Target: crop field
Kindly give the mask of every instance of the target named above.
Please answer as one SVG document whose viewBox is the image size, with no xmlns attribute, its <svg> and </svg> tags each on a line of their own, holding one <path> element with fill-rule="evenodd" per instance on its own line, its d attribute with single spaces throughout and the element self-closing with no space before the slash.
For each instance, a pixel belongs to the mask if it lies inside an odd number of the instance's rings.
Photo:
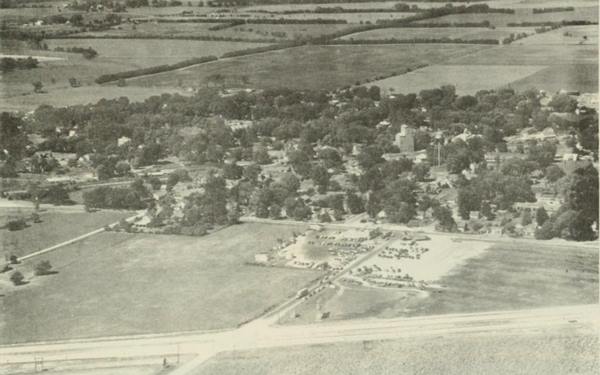
<svg viewBox="0 0 600 375">
<path fill-rule="evenodd" d="M 263 44 L 232 42 L 223 43 L 208 41 L 146 39 L 135 42 L 137 48 L 132 48 L 132 41 L 125 39 L 51 39 L 46 41 L 51 49 L 58 47 L 91 47 L 97 51 L 99 55 L 96 59 L 109 61 L 121 64 L 125 68 L 133 69 L 179 62 L 192 58 L 213 55 L 218 57 L 227 52 L 248 48 L 261 46 Z"/>
<path fill-rule="evenodd" d="M 0 274 L 0 292 L 3 308 L 0 312 L 0 344 L 17 342 L 144 333 L 154 333 L 227 328 L 260 315 L 264 310 L 292 296 L 305 285 L 319 276 L 320 272 L 248 265 L 247 261 L 253 261 L 255 253 L 275 245 L 277 240 L 291 237 L 294 231 L 300 232 L 303 226 L 246 224 L 227 228 L 204 237 L 169 236 L 116 233 L 103 233 L 35 259 L 35 262 L 49 259 L 58 273 L 50 276 L 30 278 L 33 261 L 18 266 L 30 282 L 17 288 L 8 285 L 8 273 Z"/>
<path fill-rule="evenodd" d="M 241 10 L 248 12 L 253 11 L 260 11 L 277 12 L 292 11 L 313 10 L 319 7 L 323 8 L 326 7 L 348 9 L 369 9 L 376 8 L 380 9 L 387 8 L 392 8 L 398 1 L 391 0 L 389 1 L 373 1 L 358 3 L 341 3 L 305 4 L 281 4 L 255 5 L 241 8 Z M 483 3 L 487 4 L 491 7 L 506 7 L 515 8 L 530 7 L 564 6 L 564 1 L 557 0 L 535 1 L 533 3 L 521 0 L 493 0 L 491 1 L 477 1 L 478 4 Z M 402 3 L 411 6 L 416 6 L 421 9 L 438 8 L 443 7 L 447 4 L 451 4 L 454 6 L 464 6 L 465 2 L 454 2 L 450 1 L 446 2 L 420 2 L 402 1 Z M 593 0 L 575 0 L 573 5 L 586 6 L 593 6 L 598 4 Z M 559 2 L 560 5 L 546 5 L 546 3 Z"/>
<path fill-rule="evenodd" d="M 385 20 L 402 19 L 414 15 L 414 13 L 392 12 L 388 13 L 382 12 L 370 13 L 332 13 L 328 14 L 308 13 L 303 13 L 279 15 L 274 16 L 275 18 L 294 19 L 328 19 L 345 20 L 349 23 L 356 23 L 354 24 L 370 22 L 374 23 L 378 20 Z"/>
<path fill-rule="evenodd" d="M 47 42 L 52 50 L 57 47 L 91 47 L 98 51 L 99 55 L 95 58 L 90 60 L 83 58 L 79 53 L 60 53 L 49 51 L 30 51 L 25 55 L 58 57 L 55 61 L 42 62 L 35 70 L 17 70 L 4 74 L 2 78 L 4 88 L 1 96 L 9 97 L 32 93 L 32 87 L 31 82 L 38 80 L 42 82 L 46 91 L 54 95 L 56 89 L 70 88 L 68 80 L 72 77 L 80 81 L 82 86 L 93 84 L 95 79 L 102 74 L 113 73 L 182 61 L 194 57 L 199 57 L 211 55 L 220 55 L 226 52 L 236 50 L 259 46 L 255 43 L 225 43 L 187 40 L 138 40 L 134 41 L 123 39 L 49 39 Z M 162 51 L 158 55 L 155 51 Z M 134 42 L 135 48 L 131 48 Z"/>
<path fill-rule="evenodd" d="M 182 38 L 191 37 L 215 37 L 242 38 L 247 40 L 258 39 L 294 39 L 299 37 L 314 36 L 328 34 L 351 27 L 350 25 L 340 24 L 314 24 L 310 25 L 302 24 L 290 24 L 286 25 L 278 24 L 250 24 L 232 27 L 220 30 L 208 30 L 211 27 L 225 23 L 189 23 L 142 23 L 135 26 L 135 30 L 131 24 L 122 25 L 120 29 L 114 29 L 103 31 L 93 31 L 77 34 L 81 36 L 99 36 L 108 37 L 112 36 L 129 37 L 148 37 L 150 36 L 163 38 L 168 37 Z M 222 42 L 226 47 L 230 42 Z M 257 46 L 255 43 L 251 46 Z"/>
<path fill-rule="evenodd" d="M 211 32 L 211 35 L 238 38 L 265 38 L 288 39 L 296 39 L 306 37 L 315 37 L 326 34 L 329 34 L 352 27 L 351 25 L 339 24 L 316 24 L 312 25 L 302 24 L 293 24 L 285 25 L 275 24 L 271 25 L 265 24 L 248 24 Z"/>
<path fill-rule="evenodd" d="M 398 288 L 376 288 L 343 284 L 307 300 L 295 310 L 297 317 L 287 316 L 281 320 L 285 325 L 315 322 L 317 306 L 324 312 L 329 312 L 332 320 L 374 317 L 388 318 L 400 316 L 430 315 L 518 309 L 566 305 L 598 303 L 598 250 L 590 248 L 558 247 L 540 245 L 526 250 L 520 245 L 497 244 L 478 256 L 468 259 L 434 283 L 440 286 L 423 290 Z"/>
<path fill-rule="evenodd" d="M 586 7 L 597 6 L 598 4 L 596 0 L 569 0 L 567 5 L 564 0 L 492 0 L 482 2 L 487 4 L 491 7 L 520 9 L 521 8 L 543 8 L 571 6 L 576 7 Z"/>
<path fill-rule="evenodd" d="M 81 36 L 92 36 L 115 37 L 155 37 L 159 38 L 178 37 L 187 37 L 202 36 L 212 34 L 208 28 L 223 24 L 218 22 L 212 23 L 188 23 L 184 22 L 170 23 L 162 23 L 145 22 L 137 24 L 122 24 L 116 29 L 83 32 L 76 35 Z"/>
<path fill-rule="evenodd" d="M 49 211 L 40 213 L 41 223 L 28 222 L 28 227 L 19 231 L 10 231 L 6 229 L 0 229 L 0 254 L 8 253 L 19 257 L 55 245 L 118 221 L 133 215 L 133 212 L 103 210 L 94 213 L 61 211 L 57 212 Z M 28 215 L 33 210 L 17 210 L 2 208 L 0 212 L 0 225 L 4 225 L 7 218 L 15 218 Z"/>
<path fill-rule="evenodd" d="M 482 90 L 499 88 L 530 76 L 547 67 L 546 66 L 526 65 L 433 65 L 405 74 L 384 79 L 366 84 L 379 86 L 386 93 L 417 93 L 424 89 L 430 89 L 439 87 L 443 85 L 455 85 L 457 93 L 461 95 L 474 94 L 478 91 Z"/>
<path fill-rule="evenodd" d="M 340 39 L 368 40 L 389 39 L 402 39 L 425 38 L 437 39 L 446 38 L 470 40 L 487 39 L 496 39 L 501 40 L 513 34 L 522 33 L 535 34 L 534 28 L 513 28 L 501 27 L 495 29 L 483 28 L 462 28 L 445 27 L 441 28 L 395 28 L 377 29 L 364 32 L 347 35 Z"/>
<path fill-rule="evenodd" d="M 68 87 L 52 89 L 45 93 L 37 94 L 31 93 L 30 87 L 28 94 L 7 97 L 0 100 L 0 111 L 20 111 L 27 112 L 33 110 L 42 104 L 49 105 L 56 107 L 64 107 L 74 105 L 84 105 L 98 102 L 101 99 L 114 99 L 122 97 L 127 97 L 130 102 L 140 102 L 152 96 L 159 96 L 164 93 L 178 94 L 183 95 L 191 95 L 192 93 L 188 91 L 174 87 L 170 88 L 132 87 L 100 86 L 94 85 L 75 88 L 68 88 Z"/>
<path fill-rule="evenodd" d="M 507 374 L 537 374 L 560 375 L 572 373 L 590 375 L 598 373 L 600 366 L 597 354 L 600 347 L 597 331 L 592 327 L 585 326 L 577 329 L 549 328 L 539 332 L 522 332 L 518 334 L 501 332 L 486 335 L 480 334 L 409 338 L 387 341 L 371 341 L 262 349 L 222 353 L 203 364 L 193 375 L 233 375 L 242 373 L 248 375 L 270 375 L 287 374 L 302 375 L 361 374 L 369 373 L 394 374 L 502 375 Z"/>
<path fill-rule="evenodd" d="M 540 34 L 539 34 L 517 41 L 518 44 L 533 45 L 587 45 L 598 46 L 598 25 L 591 25 L 589 26 L 573 26 L 565 27 Z"/>
<path fill-rule="evenodd" d="M 311 46 L 301 47 L 219 61 L 182 70 L 128 80 L 129 85 L 149 87 L 171 87 L 179 80 L 190 86 L 204 85 L 206 76 L 217 73 L 227 76 L 238 75 L 242 72 L 249 77 L 251 87 L 265 88 L 272 87 L 289 87 L 303 89 L 331 89 L 353 84 L 358 80 L 363 80 L 378 75 L 395 73 L 399 74 L 423 64 L 432 64 L 441 63 L 451 57 L 466 55 L 490 47 L 477 45 L 437 45 L 433 44 L 411 45 L 359 46 Z"/>
<path fill-rule="evenodd" d="M 445 63 L 449 64 L 484 65 L 564 65 L 587 64 L 598 64 L 598 47 L 587 45 L 580 46 L 560 45 L 518 45 L 512 45 L 483 49 L 467 56 L 459 56 L 451 58 Z"/>
<path fill-rule="evenodd" d="M 558 65 L 550 66 L 531 75 L 522 79 L 513 82 L 509 85 L 516 90 L 524 90 L 530 88 L 536 88 L 545 90 L 551 93 L 556 92 L 562 89 L 569 91 L 579 91 L 585 93 L 597 93 L 599 88 L 598 85 L 598 65 L 590 64 L 574 64 L 572 65 Z"/>
<path fill-rule="evenodd" d="M 456 14 L 420 21 L 416 23 L 464 23 L 489 21 L 491 25 L 498 26 L 505 26 L 509 23 L 536 22 L 560 22 L 564 20 L 568 21 L 581 20 L 594 22 L 598 22 L 598 6 L 593 7 L 576 7 L 574 11 L 557 12 L 536 14 L 532 14 L 532 9 L 522 8 L 516 10 L 515 14 L 488 13 L 486 14 Z"/>
</svg>

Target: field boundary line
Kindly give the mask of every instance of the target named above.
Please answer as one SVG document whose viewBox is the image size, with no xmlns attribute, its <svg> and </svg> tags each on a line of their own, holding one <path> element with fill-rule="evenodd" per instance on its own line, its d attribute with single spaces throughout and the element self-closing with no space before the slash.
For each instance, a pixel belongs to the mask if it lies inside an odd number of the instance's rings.
<svg viewBox="0 0 600 375">
<path fill-rule="evenodd" d="M 264 54 L 272 53 L 276 53 L 287 50 L 295 48 L 303 47 L 305 45 L 299 45 L 297 46 L 292 46 L 284 48 L 274 50 L 266 51 L 243 55 L 221 58 L 219 57 L 217 60 L 191 65 L 173 70 L 163 71 L 164 72 L 151 73 L 134 77 L 128 78 L 127 77 L 126 81 L 133 81 L 141 78 L 145 78 L 153 76 L 158 76 L 162 74 L 167 74 L 175 72 L 183 71 L 202 65 L 204 66 L 221 62 L 228 61 L 248 56 L 254 56 Z M 112 82 L 114 85 L 114 81 L 110 82 L 101 85 L 110 85 Z"/>
</svg>

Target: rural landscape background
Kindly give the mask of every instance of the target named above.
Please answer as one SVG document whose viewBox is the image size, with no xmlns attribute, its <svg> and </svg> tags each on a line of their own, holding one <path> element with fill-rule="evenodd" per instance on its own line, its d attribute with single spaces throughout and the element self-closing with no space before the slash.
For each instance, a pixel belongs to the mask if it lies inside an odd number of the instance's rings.
<svg viewBox="0 0 600 375">
<path fill-rule="evenodd" d="M 0 374 L 255 374 L 406 373 L 433 374 L 596 374 L 600 371 L 598 207 L 598 2 L 594 0 L 382 1 L 354 0 L 0 0 Z"/>
</svg>

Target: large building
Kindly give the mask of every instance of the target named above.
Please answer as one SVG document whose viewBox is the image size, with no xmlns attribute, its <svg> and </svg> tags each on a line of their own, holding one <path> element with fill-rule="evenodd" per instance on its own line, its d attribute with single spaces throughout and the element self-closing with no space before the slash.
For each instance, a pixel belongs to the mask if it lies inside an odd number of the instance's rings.
<svg viewBox="0 0 600 375">
<path fill-rule="evenodd" d="M 400 132 L 396 134 L 394 144 L 399 148 L 401 153 L 410 153 L 414 152 L 414 129 L 406 125 L 402 125 Z"/>
</svg>

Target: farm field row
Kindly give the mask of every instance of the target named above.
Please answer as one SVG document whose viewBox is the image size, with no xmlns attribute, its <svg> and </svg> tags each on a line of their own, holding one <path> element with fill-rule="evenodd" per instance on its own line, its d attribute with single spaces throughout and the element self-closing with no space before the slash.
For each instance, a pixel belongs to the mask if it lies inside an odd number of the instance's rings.
<svg viewBox="0 0 600 375">
<path fill-rule="evenodd" d="M 130 85 L 149 87 L 169 87 L 179 80 L 193 86 L 202 85 L 206 77 L 217 72 L 226 76 L 237 75 L 243 71 L 250 79 L 248 86 L 260 88 L 277 87 L 290 87 L 308 89 L 333 89 L 379 75 L 395 73 L 399 74 L 424 64 L 436 64 L 447 60 L 451 57 L 468 55 L 489 47 L 476 45 L 445 45 L 426 44 L 422 45 L 349 46 L 307 46 L 219 61 L 209 64 L 192 67 L 188 69 L 129 80 Z"/>
<path fill-rule="evenodd" d="M 530 248 L 525 249 L 523 245 L 496 244 L 478 255 L 468 258 L 437 280 L 429 283 L 433 287 L 427 287 L 423 290 L 399 288 L 384 288 L 350 285 L 341 280 L 340 285 L 306 301 L 294 310 L 295 316 L 287 316 L 282 319 L 282 324 L 304 324 L 314 322 L 318 311 L 330 313 L 328 320 L 341 320 L 372 317 L 387 318 L 403 316 L 422 316 L 442 314 L 508 310 L 554 306 L 598 303 L 598 249 L 563 248 L 540 245 L 534 249 Z M 471 251 L 472 244 L 465 243 L 462 252 Z M 373 258 L 369 262 L 379 262 L 382 268 L 386 261 Z M 426 240 L 423 245 L 428 246 Z"/>
<path fill-rule="evenodd" d="M 228 328 L 261 314 L 265 309 L 292 296 L 305 285 L 319 276 L 320 272 L 248 265 L 255 253 L 273 247 L 279 239 L 289 239 L 294 231 L 301 232 L 302 226 L 247 224 L 227 228 L 204 237 L 103 233 L 22 264 L 18 268 L 29 280 L 34 262 L 48 259 L 58 274 L 32 278 L 29 284 L 15 288 L 8 285 L 8 273 L 0 274 L 0 293 L 3 306 L 0 313 L 0 344 L 86 337 Z"/>
<path fill-rule="evenodd" d="M 571 46 L 567 45 L 526 45 L 512 45 L 483 49 L 468 56 L 457 56 L 450 59 L 445 63 L 450 64 L 483 65 L 565 65 L 588 64 L 598 64 L 598 47 L 594 45 Z"/>
<path fill-rule="evenodd" d="M 174 63 L 195 57 L 214 55 L 220 56 L 224 53 L 262 45 L 255 43 L 241 43 L 237 42 L 225 43 L 203 41 L 181 40 L 146 40 L 136 41 L 132 47 L 132 40 L 120 39 L 48 39 L 47 43 L 51 49 L 58 47 L 91 47 L 99 53 L 97 57 L 88 60 L 76 53 L 59 53 L 48 51 L 21 51 L 28 55 L 60 57 L 60 60 L 43 62 L 36 69 L 30 70 L 17 70 L 4 74 L 2 78 L 3 86 L 1 96 L 6 98 L 31 93 L 32 89 L 31 82 L 38 80 L 42 83 L 46 91 L 52 93 L 57 89 L 70 88 L 69 78 L 76 78 L 82 86 L 94 84 L 94 80 L 102 74 L 114 73 L 159 65 Z M 43 100 L 37 102 L 43 104 Z"/>
<path fill-rule="evenodd" d="M 296 4 L 274 4 L 254 5 L 241 8 L 241 10 L 248 12 L 263 11 L 274 12 L 297 11 L 313 10 L 317 8 L 331 8 L 354 9 L 371 9 L 376 8 L 381 9 L 388 8 L 392 9 L 397 2 L 392 0 L 388 1 L 375 1 L 352 3 L 353 2 L 346 3 L 342 2 L 336 3 L 332 3 Z M 444 7 L 447 3 L 410 2 L 401 1 L 402 3 L 411 6 L 416 6 L 422 9 Z M 464 3 L 448 1 L 450 2 L 447 2 L 455 6 L 464 5 Z"/>
<path fill-rule="evenodd" d="M 504 333 L 460 335 L 413 338 L 388 341 L 371 341 L 262 349 L 222 353 L 211 359 L 198 368 L 194 375 L 233 375 L 243 373 L 249 375 L 276 375 L 280 374 L 311 375 L 379 373 L 384 374 L 430 374 L 467 375 L 486 374 L 493 375 L 516 374 L 538 374 L 561 375 L 575 371 L 580 374 L 594 374 L 600 370 L 597 353 L 600 348 L 597 332 L 592 326 L 579 329 L 549 328 L 539 332 Z"/>
<path fill-rule="evenodd" d="M 325 34 L 329 34 L 352 27 L 351 25 L 341 24 L 291 24 L 287 25 L 277 24 L 250 24 L 226 28 L 221 30 L 209 30 L 209 28 L 218 25 L 222 25 L 225 23 L 203 23 L 179 22 L 177 23 L 141 23 L 137 25 L 127 24 L 122 25 L 119 29 L 114 29 L 103 31 L 91 31 L 78 34 L 78 36 L 131 37 L 160 37 L 164 38 L 209 37 L 241 38 L 250 40 L 255 39 L 295 39 L 299 37 L 314 36 L 319 36 Z"/>
<path fill-rule="evenodd" d="M 498 27 L 505 26 L 509 23 L 536 22 L 560 22 L 564 20 L 569 21 L 581 20 L 593 22 L 598 22 L 598 6 L 593 7 L 577 7 L 574 11 L 556 12 L 549 13 L 533 14 L 531 9 L 522 8 L 516 10 L 515 14 L 502 14 L 498 13 L 480 14 L 456 14 L 415 22 L 418 23 L 465 23 L 489 21 L 491 25 Z"/>
<path fill-rule="evenodd" d="M 577 91 L 587 93 L 598 93 L 598 64 L 571 64 L 569 65 L 556 65 L 550 66 L 531 75 L 522 79 L 513 82 L 509 85 L 516 90 L 524 90 L 530 88 L 537 88 L 545 90 L 552 93 L 560 90 Z"/>
<path fill-rule="evenodd" d="M 447 27 L 433 28 L 414 28 L 395 28 L 377 29 L 364 32 L 347 35 L 339 39 L 348 40 L 370 40 L 393 39 L 412 39 L 417 38 L 426 39 L 424 38 L 438 39 L 445 38 L 470 40 L 487 39 L 496 39 L 501 40 L 513 34 L 525 33 L 530 34 L 535 34 L 534 28 L 513 28 L 503 27 L 494 29 L 474 27 L 476 28 Z"/>
<path fill-rule="evenodd" d="M 313 10 L 319 7 L 339 7 L 343 9 L 359 9 L 382 8 L 392 8 L 397 2 L 393 0 L 388 1 L 376 1 L 360 3 L 346 3 L 342 2 L 338 3 L 308 4 L 280 4 L 256 5 L 240 8 L 243 11 L 262 11 L 277 12 L 292 11 Z M 565 2 L 561 0 L 492 0 L 490 1 L 477 1 L 476 4 L 485 4 L 495 8 L 512 8 L 516 9 L 523 8 L 531 8 L 560 7 L 565 6 Z M 402 3 L 411 6 L 416 6 L 421 9 L 437 8 L 446 6 L 446 4 L 451 4 L 454 6 L 464 6 L 465 2 L 420 2 L 402 1 Z M 596 6 L 598 1 L 592 0 L 573 0 L 568 2 L 570 6 L 583 7 Z"/>
<path fill-rule="evenodd" d="M 301 20 L 324 19 L 329 19 L 344 20 L 350 23 L 364 23 L 369 22 L 374 23 L 380 20 L 385 20 L 402 19 L 414 15 L 414 13 L 394 12 L 384 13 L 386 12 L 381 12 L 371 13 L 367 12 L 365 13 L 331 13 L 327 14 L 309 13 L 303 13 L 279 15 L 270 15 L 268 18 L 301 19 Z"/>
<path fill-rule="evenodd" d="M 218 57 L 228 52 L 262 46 L 266 44 L 234 42 L 223 43 L 208 41 L 144 39 L 136 43 L 137 47 L 132 49 L 132 41 L 124 39 L 50 39 L 46 41 L 51 49 L 58 47 L 66 48 L 75 47 L 91 47 L 99 53 L 97 59 L 120 63 L 124 67 L 132 69 L 180 62 L 190 58 L 214 55 Z"/>
<path fill-rule="evenodd" d="M 546 66 L 522 65 L 433 65 L 409 73 L 371 82 L 366 86 L 377 85 L 386 93 L 392 94 L 394 93 L 405 94 L 418 92 L 424 89 L 431 89 L 446 85 L 454 85 L 458 95 L 472 95 L 481 90 L 499 88 L 510 84 L 515 81 L 523 79 L 542 70 Z"/>
<path fill-rule="evenodd" d="M 425 89 L 436 88 L 443 84 L 451 84 L 455 86 L 458 94 L 474 94 L 478 91 L 506 87 L 510 87 L 516 90 L 539 89 L 552 93 L 562 90 L 592 93 L 598 92 L 598 69 L 596 64 L 571 64 L 544 66 L 540 65 L 466 65 L 438 65 L 430 66 L 405 74 L 371 82 L 367 86 L 376 85 L 388 93 L 413 93 Z"/>
<path fill-rule="evenodd" d="M 598 46 L 598 25 L 591 25 L 589 26 L 574 26 L 564 27 L 544 33 L 534 35 L 518 41 L 515 43 L 529 45 L 587 45 Z"/>
<path fill-rule="evenodd" d="M 598 74 L 593 72 L 598 60 L 597 47 L 589 45 L 512 45 L 496 47 L 476 45 L 425 44 L 411 45 L 395 45 L 306 46 L 252 56 L 230 59 L 188 69 L 130 80 L 129 85 L 148 87 L 172 87 L 177 81 L 193 86 L 202 85 L 205 77 L 212 74 L 235 75 L 242 71 L 249 76 L 251 87 L 276 87 L 283 86 L 316 89 L 330 89 L 352 84 L 375 76 L 396 73 L 393 77 L 368 83 L 378 85 L 404 93 L 417 92 L 423 89 L 437 87 L 444 83 L 456 85 L 459 93 L 474 93 L 479 90 L 503 87 L 516 83 L 519 88 L 537 87 L 553 92 L 563 88 L 586 92 L 597 92 L 598 84 L 592 78 Z M 404 75 L 407 69 L 414 69 L 423 64 L 431 65 Z"/>
<path fill-rule="evenodd" d="M 112 28 L 107 30 L 89 31 L 78 33 L 77 36 L 86 37 L 84 36 L 123 37 L 152 37 L 156 36 L 165 38 L 168 37 L 190 37 L 208 35 L 212 33 L 208 28 L 223 24 L 218 22 L 212 23 L 165 23 L 143 22 L 144 23 L 134 24 L 127 23 L 121 25 L 116 28 Z"/>
</svg>

